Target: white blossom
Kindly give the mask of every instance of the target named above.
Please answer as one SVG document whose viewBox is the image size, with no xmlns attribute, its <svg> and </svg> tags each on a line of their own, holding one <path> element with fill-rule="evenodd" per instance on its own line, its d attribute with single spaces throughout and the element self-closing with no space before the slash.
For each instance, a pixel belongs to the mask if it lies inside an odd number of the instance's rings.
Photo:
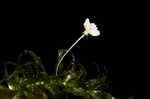
<svg viewBox="0 0 150 99">
<path fill-rule="evenodd" d="M 100 35 L 100 31 L 98 30 L 96 25 L 94 23 L 90 23 L 89 19 L 87 18 L 84 23 L 85 32 L 84 30 L 83 34 L 87 36 L 89 34 L 92 36 L 99 36 Z"/>
</svg>

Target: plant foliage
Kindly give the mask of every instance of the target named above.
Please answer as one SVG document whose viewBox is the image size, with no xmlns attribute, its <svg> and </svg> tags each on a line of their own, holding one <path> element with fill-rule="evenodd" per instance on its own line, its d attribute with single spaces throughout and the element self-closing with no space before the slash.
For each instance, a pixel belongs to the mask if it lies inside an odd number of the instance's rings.
<svg viewBox="0 0 150 99">
<path fill-rule="evenodd" d="M 86 74 L 87 76 L 87 72 L 84 67 L 84 66 L 77 62 L 76 63 L 75 57 L 72 52 L 70 55 L 72 57 L 71 60 L 67 61 L 65 64 L 64 60 L 60 65 L 60 69 L 57 77 L 54 72 L 52 75 L 47 73 L 43 64 L 41 60 L 33 51 L 29 50 L 25 50 L 23 53 L 19 54 L 18 59 L 18 61 L 16 62 L 9 61 L 4 63 L 4 68 L 5 73 L 3 75 L 0 80 L 0 99 L 68 99 L 71 94 L 75 96 L 79 97 L 83 99 L 116 99 L 109 94 L 105 92 L 105 89 L 107 85 L 106 75 L 100 75 L 95 78 L 91 79 L 87 79 Z M 65 51 L 66 50 L 59 50 L 58 57 L 58 61 L 62 56 Z M 30 57 L 29 60 L 24 61 L 26 60 L 22 56 L 27 55 Z M 9 66 L 13 67 L 14 71 L 8 71 Z M 99 69 L 98 68 L 99 74 L 101 73 Z M 64 70 L 62 69 L 66 67 Z"/>
</svg>

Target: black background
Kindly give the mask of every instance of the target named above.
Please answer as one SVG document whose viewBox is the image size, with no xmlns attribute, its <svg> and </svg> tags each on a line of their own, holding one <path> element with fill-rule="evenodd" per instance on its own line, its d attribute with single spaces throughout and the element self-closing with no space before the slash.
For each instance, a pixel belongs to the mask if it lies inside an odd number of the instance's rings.
<svg viewBox="0 0 150 99">
<path fill-rule="evenodd" d="M 55 71 L 55 67 L 57 56 L 57 50 L 59 49 L 68 48 L 77 38 L 81 36 L 84 29 L 83 24 L 86 18 L 88 18 L 97 25 L 102 34 L 98 37 L 94 37 L 90 36 L 87 38 L 83 38 L 72 50 L 75 54 L 78 61 L 82 63 L 88 69 L 89 73 L 95 72 L 93 68 L 88 65 L 94 61 L 97 62 L 101 66 L 106 66 L 109 71 L 109 77 L 111 81 L 109 89 L 111 94 L 117 97 L 123 97 L 121 98 L 132 96 L 136 96 L 137 84 L 137 69 L 141 63 L 141 57 L 142 53 L 140 53 L 140 49 L 142 46 L 142 42 L 140 42 L 141 36 L 136 30 L 135 26 L 137 22 L 134 16 L 131 16 L 131 14 L 123 13 L 125 14 L 118 14 L 114 13 L 109 15 L 103 13 L 102 10 L 97 10 L 97 14 L 79 14 L 78 11 L 70 11 L 74 13 L 74 14 L 60 10 L 56 11 L 42 10 L 34 8 L 32 9 L 25 9 L 27 8 L 22 9 L 18 8 L 12 9 L 10 8 L 2 14 L 0 19 L 1 23 L 0 38 L 0 63 L 9 60 L 16 60 L 18 54 L 25 49 L 29 49 L 35 51 L 41 58 L 48 72 L 50 73 Z"/>
</svg>

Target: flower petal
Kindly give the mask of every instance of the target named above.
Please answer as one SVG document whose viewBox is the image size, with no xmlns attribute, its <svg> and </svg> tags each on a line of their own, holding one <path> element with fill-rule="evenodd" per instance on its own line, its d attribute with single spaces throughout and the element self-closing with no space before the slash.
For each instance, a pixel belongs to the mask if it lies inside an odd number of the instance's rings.
<svg viewBox="0 0 150 99">
<path fill-rule="evenodd" d="M 100 31 L 98 30 L 91 30 L 93 31 L 89 32 L 90 35 L 95 36 L 99 36 L 100 35 Z"/>
<path fill-rule="evenodd" d="M 92 30 L 97 30 L 97 26 L 93 23 L 91 23 L 91 26 Z"/>
<path fill-rule="evenodd" d="M 87 18 L 84 23 L 84 27 L 87 31 L 90 27 L 90 22 L 88 18 Z"/>
</svg>

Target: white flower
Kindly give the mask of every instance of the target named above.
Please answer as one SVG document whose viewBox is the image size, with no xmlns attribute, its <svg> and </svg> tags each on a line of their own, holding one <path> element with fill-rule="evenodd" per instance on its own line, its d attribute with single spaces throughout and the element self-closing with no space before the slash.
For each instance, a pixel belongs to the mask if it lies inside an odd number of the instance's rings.
<svg viewBox="0 0 150 99">
<path fill-rule="evenodd" d="M 56 67 L 56 77 L 58 74 L 58 70 L 60 66 L 60 65 L 64 58 L 70 51 L 81 39 L 89 34 L 93 36 L 99 36 L 100 35 L 100 31 L 98 30 L 97 29 L 96 25 L 94 23 L 90 23 L 89 19 L 87 18 L 84 23 L 85 32 L 84 30 L 83 35 L 80 36 L 82 37 L 80 37 L 72 44 L 68 50 L 67 49 L 65 53 L 60 52 L 62 53 L 59 53 L 60 55 L 63 54 L 62 55 L 59 61 L 58 62 L 57 66 Z M 68 75 L 65 81 L 64 83 L 63 81 L 63 85 L 66 85 L 66 81 L 67 83 L 68 81 L 71 77 L 72 76 Z"/>
<path fill-rule="evenodd" d="M 93 23 L 90 23 L 89 19 L 87 18 L 84 23 L 85 32 L 84 30 L 83 34 L 87 36 L 89 34 L 93 36 L 99 36 L 100 35 L 100 31 L 96 28 L 98 27 Z"/>
</svg>

